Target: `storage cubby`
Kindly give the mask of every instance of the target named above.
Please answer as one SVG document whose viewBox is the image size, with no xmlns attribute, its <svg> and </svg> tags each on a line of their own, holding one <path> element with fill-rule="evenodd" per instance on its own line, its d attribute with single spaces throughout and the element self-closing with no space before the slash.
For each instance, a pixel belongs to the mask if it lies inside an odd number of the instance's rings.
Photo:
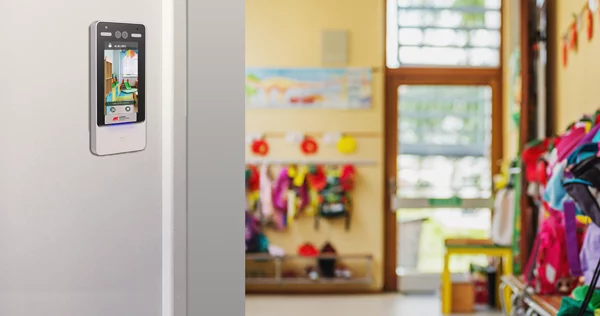
<svg viewBox="0 0 600 316">
<path fill-rule="evenodd" d="M 361 284 L 368 285 L 372 283 L 372 265 L 373 257 L 369 255 L 323 255 L 312 257 L 307 257 L 296 255 L 276 256 L 272 256 L 268 254 L 246 254 L 246 284 L 278 285 L 295 284 Z M 341 263 L 350 269 L 352 275 L 348 277 L 322 277 L 319 272 L 319 277 L 312 280 L 304 269 L 307 266 L 313 266 L 318 270 L 319 260 L 335 260 L 336 263 Z M 294 272 L 293 276 L 288 275 L 288 272 Z"/>
</svg>

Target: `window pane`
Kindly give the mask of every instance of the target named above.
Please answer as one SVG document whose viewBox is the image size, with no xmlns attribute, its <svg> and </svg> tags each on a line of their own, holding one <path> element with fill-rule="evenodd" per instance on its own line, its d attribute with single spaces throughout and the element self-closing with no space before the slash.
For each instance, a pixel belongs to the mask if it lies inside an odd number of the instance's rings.
<svg viewBox="0 0 600 316">
<path fill-rule="evenodd" d="M 398 195 L 407 198 L 447 198 L 457 196 L 463 198 L 489 198 L 491 194 L 490 150 L 491 138 L 491 88 L 487 86 L 418 86 L 407 85 L 399 87 L 398 122 Z"/>
<path fill-rule="evenodd" d="M 398 160 L 398 196 L 408 198 L 448 198 L 456 196 L 463 198 L 489 198 L 491 194 L 490 162 L 488 157 L 472 157 L 452 158 L 440 156 L 424 157 L 405 155 L 399 155 Z"/>
<path fill-rule="evenodd" d="M 493 31 L 482 29 L 478 30 L 469 31 L 465 36 L 469 36 L 471 46 L 478 47 L 483 47 L 490 48 L 488 47 L 496 48 L 495 52 L 500 45 L 500 31 Z"/>
<path fill-rule="evenodd" d="M 474 2 L 478 6 L 490 9 L 500 9 L 501 0 L 485 0 L 481 1 L 473 0 L 412 0 L 399 0 L 396 2 L 399 7 L 422 7 L 445 8 L 455 6 L 467 7 L 472 6 Z"/>
<path fill-rule="evenodd" d="M 415 65 L 419 64 L 436 65 L 466 65 L 468 62 L 467 51 L 457 48 L 435 48 L 429 47 L 425 48 L 413 47 L 400 47 L 399 52 L 399 63 L 403 65 Z"/>
<path fill-rule="evenodd" d="M 459 31 L 451 29 L 425 29 L 425 35 L 423 43 L 424 45 L 433 46 L 463 46 L 468 44 L 467 32 L 463 31 Z"/>
<path fill-rule="evenodd" d="M 388 0 L 387 10 L 388 14 L 387 66 L 391 68 L 397 68 L 403 65 L 469 66 L 475 67 L 499 65 L 500 27 L 501 22 L 500 9 L 500 0 L 438 0 L 418 1 L 404 0 Z"/>
<path fill-rule="evenodd" d="M 398 42 L 402 44 L 403 45 L 420 45 L 423 41 L 423 32 L 419 29 L 400 29 L 399 31 L 399 35 Z"/>
</svg>

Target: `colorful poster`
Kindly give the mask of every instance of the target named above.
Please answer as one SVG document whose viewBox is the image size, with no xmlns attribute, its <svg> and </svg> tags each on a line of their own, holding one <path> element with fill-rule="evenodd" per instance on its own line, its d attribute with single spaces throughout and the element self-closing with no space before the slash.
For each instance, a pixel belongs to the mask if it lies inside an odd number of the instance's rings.
<svg viewBox="0 0 600 316">
<path fill-rule="evenodd" d="M 281 69 L 277 68 L 247 68 L 246 73 L 246 80 L 245 87 L 247 108 L 317 108 L 350 109 L 363 109 L 370 108 L 372 103 L 372 70 L 367 68 L 348 68 L 338 69 L 316 68 Z"/>
</svg>

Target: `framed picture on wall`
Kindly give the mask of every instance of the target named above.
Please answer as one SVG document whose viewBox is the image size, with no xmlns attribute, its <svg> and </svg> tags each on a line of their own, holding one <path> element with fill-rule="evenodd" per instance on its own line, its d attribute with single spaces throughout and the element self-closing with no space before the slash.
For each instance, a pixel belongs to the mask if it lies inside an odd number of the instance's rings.
<svg viewBox="0 0 600 316">
<path fill-rule="evenodd" d="M 246 108 L 304 108 L 353 109 L 367 109 L 372 107 L 372 69 L 366 68 L 247 68 L 245 85 L 246 99 Z"/>
</svg>

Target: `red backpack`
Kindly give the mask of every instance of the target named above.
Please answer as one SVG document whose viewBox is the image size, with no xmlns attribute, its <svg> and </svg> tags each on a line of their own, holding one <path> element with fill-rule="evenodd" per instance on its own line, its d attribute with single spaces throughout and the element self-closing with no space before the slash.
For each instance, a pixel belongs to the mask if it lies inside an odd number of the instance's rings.
<svg viewBox="0 0 600 316">
<path fill-rule="evenodd" d="M 567 248 L 567 239 L 564 221 L 564 215 L 560 212 L 554 210 L 550 210 L 550 217 L 543 221 L 537 235 L 534 246 L 525 270 L 525 279 L 528 285 L 538 294 L 559 294 L 568 295 L 577 286 L 577 277 L 572 274 L 570 270 L 569 260 L 564 259 L 568 257 Z M 578 252 L 582 245 L 583 241 L 583 229 L 578 224 L 577 235 Z"/>
</svg>

